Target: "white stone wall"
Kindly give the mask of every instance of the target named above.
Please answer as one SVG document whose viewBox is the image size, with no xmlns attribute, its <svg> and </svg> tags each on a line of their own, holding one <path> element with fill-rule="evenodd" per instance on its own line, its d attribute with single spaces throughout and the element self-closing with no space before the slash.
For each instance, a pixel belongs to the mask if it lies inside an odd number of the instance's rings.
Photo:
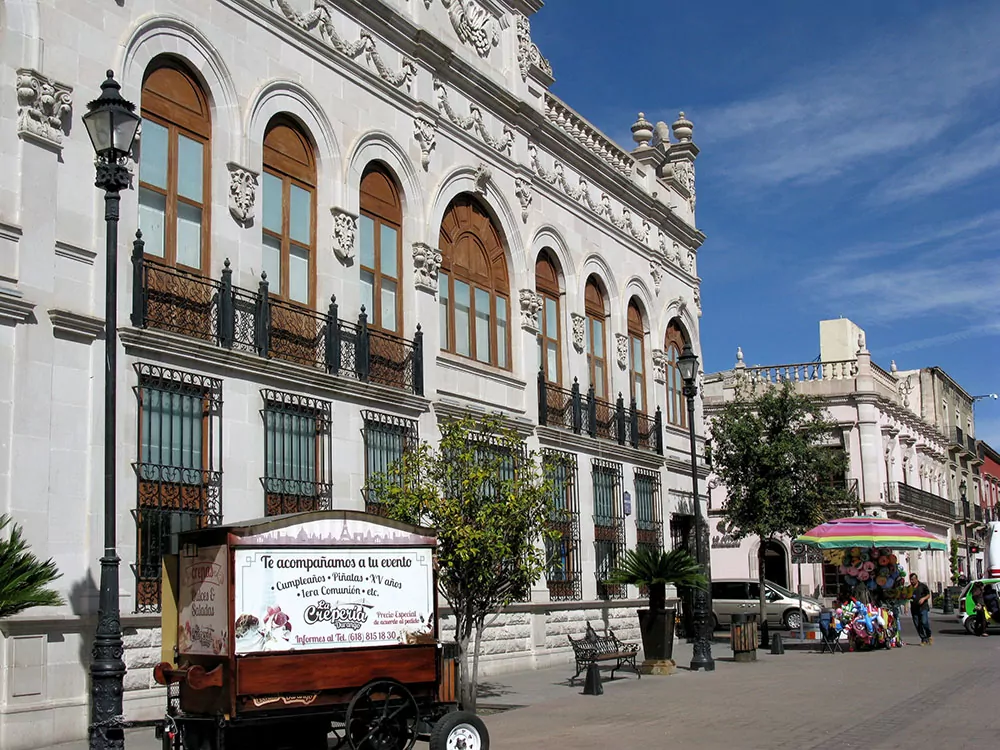
<svg viewBox="0 0 1000 750">
<path fill-rule="evenodd" d="M 94 0 L 0 2 L 0 172 L 9 178 L 0 182 L 0 511 L 14 515 L 38 555 L 53 558 L 64 575 L 56 585 L 68 602 L 0 626 L 0 748 L 26 750 L 82 737 L 87 729 L 87 669 L 103 538 L 103 502 L 105 239 L 102 196 L 94 188 L 94 155 L 81 117 L 110 67 L 127 97 L 140 106 L 142 79 L 153 59 L 169 54 L 190 68 L 203 85 L 211 106 L 210 276 L 217 279 L 229 258 L 235 285 L 255 290 L 262 259 L 259 191 L 249 226 L 236 222 L 229 209 L 230 164 L 260 172 L 264 130 L 271 116 L 286 112 L 299 120 L 315 142 L 318 163 L 316 305 L 323 309 L 335 293 L 343 319 L 356 319 L 360 304 L 357 261 L 341 260 L 354 249 L 335 246 L 334 213 L 358 214 L 360 175 L 371 160 L 383 161 L 399 180 L 404 204 L 402 285 L 405 336 L 423 324 L 426 398 L 416 399 L 153 331 L 136 331 L 127 324 L 133 295 L 129 245 L 137 227 L 137 192 L 122 193 L 118 256 L 117 536 L 128 671 L 125 705 L 129 719 L 161 713 L 164 694 L 149 679 L 159 648 L 155 619 L 135 616 L 135 558 L 136 362 L 148 362 L 223 379 L 223 521 L 262 516 L 263 433 L 259 389 L 269 387 L 329 400 L 333 407 L 333 481 L 336 507 L 362 508 L 363 459 L 361 409 L 378 408 L 419 420 L 421 437 L 433 439 L 440 413 L 499 409 L 531 431 L 537 419 L 535 333 L 518 303 L 520 289 L 534 290 L 534 258 L 549 247 L 562 269 L 563 381 L 587 383 L 585 355 L 573 346 L 571 314 L 581 314 L 587 275 L 597 273 L 608 290 L 609 394 L 628 393 L 628 373 L 616 363 L 614 334 L 625 333 L 627 302 L 637 296 L 646 314 L 646 381 L 650 404 L 664 406 L 665 392 L 652 363 L 670 320 L 679 317 L 700 352 L 697 253 L 704 236 L 694 227 L 694 171 L 659 163 L 692 164 L 698 151 L 682 127 L 662 146 L 623 151 L 547 92 L 552 71 L 525 35 L 524 3 L 484 2 L 491 14 L 470 26 L 439 2 L 328 3 L 317 17 L 309 0 L 138 0 L 117 4 Z M 474 191 L 489 209 L 505 240 L 511 294 L 512 370 L 501 371 L 439 353 L 436 296 L 415 286 L 414 243 L 437 246 L 441 219 L 450 199 Z M 622 461 L 624 488 L 635 496 L 632 477 L 635 466 L 660 469 L 664 522 L 689 488 L 686 432 L 664 426 L 665 458 L 584 438 L 528 438 L 529 447 L 558 447 L 578 453 L 584 600 L 597 610 L 589 458 Z M 547 663 L 549 621 L 563 615 L 555 604 L 549 614 L 511 615 L 491 640 L 485 662 L 498 671 Z M 71 109 L 62 120 L 31 91 L 48 85 Z M 452 51 L 448 65 L 439 64 L 439 44 L 415 43 L 416 30 Z M 614 618 L 634 617 L 634 608 L 610 608 Z M 626 543 L 635 541 L 635 518 L 627 518 Z M 564 659 L 564 647 L 552 646 L 552 658 Z"/>
</svg>

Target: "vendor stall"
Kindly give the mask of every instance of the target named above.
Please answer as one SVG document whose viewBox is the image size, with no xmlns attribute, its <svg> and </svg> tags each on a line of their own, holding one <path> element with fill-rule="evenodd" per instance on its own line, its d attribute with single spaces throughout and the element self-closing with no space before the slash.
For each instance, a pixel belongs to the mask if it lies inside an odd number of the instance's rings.
<svg viewBox="0 0 1000 750">
<path fill-rule="evenodd" d="M 795 540 L 823 551 L 825 562 L 836 566 L 842 582 L 832 613 L 831 627 L 850 643 L 851 651 L 902 646 L 899 624 L 900 610 L 913 594 L 905 570 L 895 552 L 903 550 L 946 550 L 946 543 L 921 527 L 901 521 L 877 518 L 860 517 L 833 520 L 815 527 Z"/>
</svg>

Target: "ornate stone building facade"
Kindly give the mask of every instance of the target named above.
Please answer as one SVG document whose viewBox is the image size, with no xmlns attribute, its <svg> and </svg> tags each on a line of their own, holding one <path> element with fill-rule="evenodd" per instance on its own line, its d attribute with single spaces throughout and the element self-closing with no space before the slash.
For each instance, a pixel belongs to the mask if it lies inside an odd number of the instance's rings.
<svg viewBox="0 0 1000 750">
<path fill-rule="evenodd" d="M 484 673 L 569 660 L 565 634 L 582 632 L 586 618 L 630 631 L 638 592 L 606 583 L 607 573 L 625 546 L 687 544 L 692 514 L 686 431 L 675 358 L 686 340 L 699 352 L 698 249 L 705 237 L 695 228 L 695 147 L 691 121 L 652 124 L 639 116 L 631 150 L 622 149 L 550 92 L 554 71 L 530 38 L 530 20 L 541 0 L 138 0 L 115 4 L 90 0 L 0 0 L 0 77 L 14 86 L 0 92 L 0 394 L 0 510 L 12 513 L 39 554 L 56 560 L 66 605 L 0 622 L 0 748 L 37 748 L 86 735 L 89 641 L 95 624 L 102 518 L 103 354 L 103 202 L 93 186 L 93 153 L 80 118 L 110 67 L 144 118 L 121 207 L 118 519 L 128 718 L 160 713 L 164 694 L 152 683 L 151 668 L 159 659 L 159 559 L 177 529 L 310 508 L 366 508 L 365 481 L 417 440 L 435 440 L 438 419 L 500 410 L 521 431 L 529 448 L 564 457 L 558 497 L 569 514 L 556 562 L 527 601 L 506 613 L 485 644 Z"/>
<path fill-rule="evenodd" d="M 958 539 L 961 548 L 959 566 L 966 570 L 965 540 L 975 541 L 982 535 L 984 517 L 979 493 L 981 459 L 976 455 L 970 397 L 939 368 L 899 371 L 893 361 L 888 371 L 875 364 L 866 348 L 865 333 L 848 319 L 820 321 L 820 359 L 814 362 L 748 367 L 740 350 L 733 370 L 706 375 L 705 408 L 710 432 L 712 413 L 733 397 L 740 382 L 763 386 L 791 381 L 797 391 L 823 404 L 830 419 L 840 426 L 839 434 L 832 436 L 830 447 L 847 453 L 849 464 L 846 486 L 856 494 L 864 513 L 880 517 L 896 518 L 917 524 L 946 539 Z M 755 540 L 734 541 L 722 526 L 721 512 L 726 498 L 725 487 L 710 478 L 713 576 L 720 577 L 756 577 L 757 545 Z M 790 539 L 776 540 L 766 551 L 767 578 L 792 590 L 803 584 L 806 594 L 835 595 L 838 584 L 833 566 L 806 564 L 801 567 L 802 581 L 791 561 Z M 949 562 L 947 553 L 908 552 L 908 569 L 916 572 L 935 589 L 949 584 Z M 962 481 L 966 483 L 968 507 L 962 506 Z M 956 419 L 962 420 L 956 433 Z"/>
</svg>

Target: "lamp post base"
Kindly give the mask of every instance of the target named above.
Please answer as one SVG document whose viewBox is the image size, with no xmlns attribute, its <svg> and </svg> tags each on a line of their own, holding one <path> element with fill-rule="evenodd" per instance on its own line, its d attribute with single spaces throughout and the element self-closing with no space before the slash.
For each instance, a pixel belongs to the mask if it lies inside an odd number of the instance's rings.
<svg viewBox="0 0 1000 750">
<path fill-rule="evenodd" d="M 98 623 L 92 655 L 91 671 L 91 701 L 90 750 L 124 750 L 123 684 L 126 668 L 123 658 L 124 649 L 121 629 L 118 596 L 119 558 L 115 554 L 105 555 L 101 560 L 101 581 Z"/>
<path fill-rule="evenodd" d="M 699 589 L 695 593 L 694 610 L 693 614 L 695 635 L 693 656 L 690 666 L 691 671 L 714 671 L 715 664 L 711 651 L 711 641 L 713 627 L 708 608 L 707 592 Z"/>
</svg>

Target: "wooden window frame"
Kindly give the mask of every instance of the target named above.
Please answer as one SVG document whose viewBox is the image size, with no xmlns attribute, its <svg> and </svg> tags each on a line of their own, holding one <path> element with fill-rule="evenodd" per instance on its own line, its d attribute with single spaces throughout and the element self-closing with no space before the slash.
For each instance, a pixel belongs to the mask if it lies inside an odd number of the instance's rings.
<svg viewBox="0 0 1000 750">
<path fill-rule="evenodd" d="M 163 257 L 147 253 L 146 257 L 158 260 L 170 266 L 200 274 L 209 266 L 211 254 L 211 136 L 212 124 L 208 99 L 203 88 L 196 78 L 181 65 L 172 61 L 162 61 L 150 67 L 145 76 L 141 96 L 140 117 L 167 129 L 167 189 L 142 181 L 141 136 L 139 142 L 138 187 L 165 197 Z M 198 203 L 178 193 L 179 134 L 202 144 L 202 202 Z M 199 265 L 197 269 L 177 262 L 177 237 L 178 203 L 201 208 L 201 235 Z M 196 92 L 206 113 L 204 118 L 197 117 L 180 104 L 146 88 L 149 78 L 164 69 L 173 71 L 187 80 Z"/>
<path fill-rule="evenodd" d="M 590 275 L 585 286 L 585 312 L 587 323 L 587 361 L 590 380 L 591 385 L 595 385 L 595 394 L 597 398 L 607 401 L 610 375 L 607 362 L 608 349 L 607 302 L 606 297 L 596 277 Z M 594 344 L 595 340 L 593 322 L 600 322 L 602 333 L 602 348 L 603 356 L 598 356 L 594 353 L 595 349 Z M 595 381 L 596 365 L 598 361 L 603 365 L 603 387 L 601 392 L 597 391 Z M 593 284 L 600 298 L 600 306 L 590 299 L 586 289 Z"/>
<path fill-rule="evenodd" d="M 372 220 L 374 225 L 374 233 L 373 242 L 376 268 L 371 268 L 362 264 L 359 257 L 359 271 L 367 271 L 373 275 L 373 285 L 372 310 L 368 311 L 368 326 L 392 336 L 401 337 L 404 330 L 403 312 L 402 251 L 403 244 L 401 191 L 393 174 L 386 168 L 378 164 L 372 164 L 365 170 L 359 186 L 360 198 L 360 214 Z M 381 228 L 384 225 L 396 231 L 396 277 L 388 276 L 381 271 L 382 248 L 381 243 Z M 381 318 L 382 309 L 381 300 L 383 279 L 394 281 L 396 285 L 396 330 L 390 330 L 384 327 Z M 379 174 L 388 182 L 396 205 L 391 205 L 364 190 L 365 180 L 372 174 Z"/>
<path fill-rule="evenodd" d="M 543 371 L 546 382 L 559 386 L 562 384 L 561 290 L 559 286 L 558 268 L 551 255 L 547 250 L 543 250 L 539 255 L 536 261 L 536 291 L 542 298 L 542 306 L 539 312 L 540 318 L 538 329 L 538 339 L 540 347 L 540 357 L 539 368 Z M 554 302 L 556 313 L 556 329 L 554 337 L 547 329 L 547 316 L 545 304 L 547 300 Z M 556 348 L 556 370 L 555 377 L 549 372 L 547 354 L 547 348 L 550 343 L 554 343 Z M 542 262 L 551 267 L 554 280 L 543 278 L 537 270 Z"/>
<path fill-rule="evenodd" d="M 683 330 L 672 320 L 668 325 L 665 337 L 665 357 L 666 361 L 665 372 L 666 377 L 665 386 L 667 393 L 667 423 L 675 427 L 686 428 L 687 422 L 686 399 L 683 394 L 683 382 L 677 362 L 683 351 L 686 340 Z M 676 419 L 672 419 L 671 407 L 676 408 Z"/>
<path fill-rule="evenodd" d="M 266 235 L 280 239 L 280 283 L 277 289 L 269 285 L 268 294 L 295 305 L 313 308 L 316 296 L 317 261 L 316 240 L 317 208 L 317 188 L 318 178 L 315 149 L 310 138 L 300 125 L 289 118 L 278 115 L 269 122 L 264 137 L 262 171 L 282 180 L 282 231 L 280 235 L 261 226 L 262 238 Z M 290 209 L 292 184 L 310 193 L 310 244 L 307 249 L 309 262 L 308 297 L 306 302 L 291 299 L 289 295 L 290 275 L 290 251 L 293 244 L 302 248 L 301 243 L 290 239 Z M 275 149 L 267 146 L 267 138 L 271 131 L 280 126 L 290 128 L 302 140 L 307 152 L 311 156 L 310 174 L 306 176 L 305 171 L 292 159 L 284 156 Z M 269 152 L 278 158 L 269 162 Z M 261 185 L 261 202 L 263 206 L 263 185 Z"/>
<path fill-rule="evenodd" d="M 442 223 L 440 242 L 442 257 L 441 272 L 447 275 L 447 308 L 448 340 L 440 342 L 442 350 L 477 363 L 508 371 L 513 370 L 511 338 L 512 316 L 511 297 L 509 291 L 509 281 L 505 282 L 508 288 L 498 285 L 491 258 L 490 279 L 484 277 L 474 278 L 472 273 L 463 273 L 457 269 L 449 251 L 465 234 L 472 234 L 480 244 L 486 245 L 477 233 L 463 230 L 455 238 L 449 239 L 445 234 L 444 225 L 449 215 L 466 201 L 480 210 L 488 219 L 501 250 L 505 250 L 501 233 L 483 207 L 472 196 L 461 195 L 449 205 Z M 470 287 L 469 306 L 469 355 L 457 353 L 456 339 L 454 286 L 456 279 Z M 477 357 L 476 306 L 476 289 L 487 292 L 490 300 L 489 361 L 485 363 Z M 506 306 L 506 334 L 504 342 L 500 342 L 498 334 L 497 298 L 503 298 Z M 498 364 L 500 346 L 505 350 L 505 365 Z M 503 262 L 506 275 L 506 257 Z"/>
<path fill-rule="evenodd" d="M 645 333 L 642 316 L 642 312 L 634 298 L 629 304 L 627 311 L 628 359 L 629 382 L 631 399 L 635 400 L 637 384 L 641 385 L 642 395 L 642 404 L 636 410 L 645 415 L 648 411 L 649 394 L 646 386 Z M 642 372 L 636 372 L 634 368 L 633 341 L 638 340 L 640 362 L 642 363 Z M 635 310 L 635 319 L 632 317 Z"/>
</svg>

